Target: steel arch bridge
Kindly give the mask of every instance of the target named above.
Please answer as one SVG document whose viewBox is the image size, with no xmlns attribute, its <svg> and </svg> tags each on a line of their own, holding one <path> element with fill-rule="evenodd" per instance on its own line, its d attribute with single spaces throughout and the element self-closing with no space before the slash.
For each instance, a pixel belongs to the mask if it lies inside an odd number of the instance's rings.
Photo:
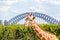
<svg viewBox="0 0 60 40">
<path fill-rule="evenodd" d="M 12 18 L 12 19 L 7 22 L 10 24 L 15 24 L 19 22 L 19 21 L 27 16 L 27 14 L 31 13 L 33 16 L 38 17 L 44 20 L 48 23 L 53 24 L 59 24 L 60 22 L 53 18 L 45 14 L 36 12 L 25 12 L 27 13 L 23 13 Z"/>
</svg>

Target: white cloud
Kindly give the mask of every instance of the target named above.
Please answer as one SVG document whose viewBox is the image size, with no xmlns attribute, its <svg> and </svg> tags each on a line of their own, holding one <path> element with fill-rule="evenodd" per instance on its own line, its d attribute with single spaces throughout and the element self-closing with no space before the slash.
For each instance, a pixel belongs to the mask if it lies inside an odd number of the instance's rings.
<svg viewBox="0 0 60 40">
<path fill-rule="evenodd" d="M 55 5 L 60 5 L 60 1 L 55 1 L 57 0 L 53 1 L 55 0 L 49 0 L 51 1 L 46 1 L 47 3 Z"/>
<path fill-rule="evenodd" d="M 44 2 L 41 0 L 35 0 L 38 4 L 42 4 Z"/>
<path fill-rule="evenodd" d="M 8 1 L 10 0 L 6 1 L 0 1 L 1 2 L 9 5 L 13 5 L 12 4 L 17 2 L 17 0 L 13 1 Z"/>
<path fill-rule="evenodd" d="M 60 1 L 55 1 L 55 0 L 34 0 L 34 1 L 31 0 L 31 1 L 27 0 L 26 1 L 25 0 L 8 0 L 8 1 L 3 1 L 5 3 L 0 9 L 0 16 L 3 16 L 2 19 L 9 19 L 9 16 L 11 18 L 14 17 L 16 15 L 20 14 L 20 13 L 24 13 L 24 12 L 30 12 L 30 11 L 34 11 L 34 12 L 42 12 L 42 13 L 45 13 L 50 15 L 52 15 L 52 10 L 53 10 L 53 14 L 55 12 L 56 13 L 56 11 L 55 11 L 56 9 L 58 10 L 59 8 L 56 7 L 56 8 L 54 8 L 56 5 L 60 5 Z M 10 6 L 7 6 L 7 5 L 10 5 Z M 6 6 L 5 4 L 7 4 Z M 5 15 L 3 15 L 5 13 Z M 16 2 L 18 2 L 16 3 Z M 50 7 L 50 6 L 52 6 Z M 48 11 L 46 12 L 46 11 Z M 1 13 L 1 12 L 3 12 Z M 57 17 L 55 16 L 57 18 Z M 19 3 L 19 4 L 18 3 Z M 52 5 L 53 5 L 53 6 Z M 54 5 L 55 5 L 55 6 Z M 54 7 L 53 7 L 54 6 Z M 51 8 L 52 7 L 52 8 Z M 4 18 L 3 18 L 4 17 Z"/>
<path fill-rule="evenodd" d="M 5 6 L 0 8 L 0 12 L 4 13 L 8 12 L 8 11 L 10 7 L 9 6 Z"/>
<path fill-rule="evenodd" d="M 39 7 L 31 7 L 27 8 L 29 9 L 29 11 L 35 12 L 39 12 L 43 13 L 47 11 L 41 6 Z"/>
<path fill-rule="evenodd" d="M 36 0 L 37 2 L 41 4 L 42 3 L 44 3 L 56 5 L 60 5 L 60 0 Z"/>
<path fill-rule="evenodd" d="M 7 2 L 5 3 L 10 5 L 17 2 L 18 1 L 5 1 Z"/>
<path fill-rule="evenodd" d="M 10 8 L 12 7 L 7 5 L 12 5 L 12 4 L 17 2 L 17 0 L 13 1 L 8 1 L 10 0 L 6 1 L 0 1 L 1 3 L 8 4 L 6 5 L 2 5 L 0 8 L 0 12 L 5 13 L 7 13 L 9 9 Z"/>
</svg>

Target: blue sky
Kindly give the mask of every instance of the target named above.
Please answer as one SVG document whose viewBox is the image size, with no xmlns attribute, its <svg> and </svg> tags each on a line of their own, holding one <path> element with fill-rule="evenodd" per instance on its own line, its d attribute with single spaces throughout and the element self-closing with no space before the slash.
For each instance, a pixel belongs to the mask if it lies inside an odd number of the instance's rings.
<svg viewBox="0 0 60 40">
<path fill-rule="evenodd" d="M 15 16 L 25 12 L 31 12 L 31 11 L 43 13 L 48 15 L 58 20 L 59 22 L 60 18 L 60 0 L 0 0 L 0 20 L 9 20 Z"/>
</svg>

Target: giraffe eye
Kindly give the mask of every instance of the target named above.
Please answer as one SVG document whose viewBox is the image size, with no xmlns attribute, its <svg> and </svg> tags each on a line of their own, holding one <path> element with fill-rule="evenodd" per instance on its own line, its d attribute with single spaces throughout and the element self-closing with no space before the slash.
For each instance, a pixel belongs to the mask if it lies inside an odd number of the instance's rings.
<svg viewBox="0 0 60 40">
<path fill-rule="evenodd" d="M 32 21 L 31 19 L 30 21 Z"/>
</svg>

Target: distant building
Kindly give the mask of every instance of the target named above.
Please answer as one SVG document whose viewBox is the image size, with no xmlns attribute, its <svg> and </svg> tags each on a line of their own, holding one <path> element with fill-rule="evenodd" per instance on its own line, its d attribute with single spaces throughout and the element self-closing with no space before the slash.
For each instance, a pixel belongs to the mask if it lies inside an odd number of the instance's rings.
<svg viewBox="0 0 60 40">
<path fill-rule="evenodd" d="M 2 20 L 0 20 L 0 25 L 2 25 Z"/>
<path fill-rule="evenodd" d="M 4 20 L 4 25 L 7 26 L 8 24 L 7 20 Z"/>
</svg>

